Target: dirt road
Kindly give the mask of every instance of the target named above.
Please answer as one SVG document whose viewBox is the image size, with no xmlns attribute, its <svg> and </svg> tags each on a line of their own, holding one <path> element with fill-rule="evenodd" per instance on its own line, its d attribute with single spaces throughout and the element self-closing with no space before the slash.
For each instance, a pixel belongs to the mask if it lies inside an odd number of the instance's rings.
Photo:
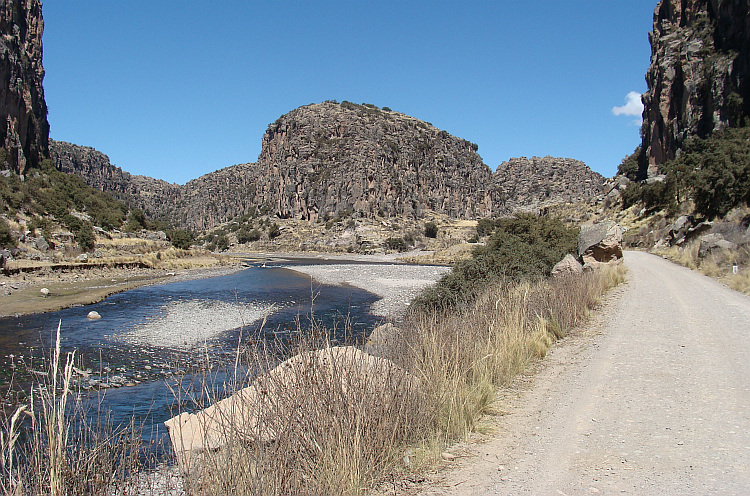
<svg viewBox="0 0 750 496">
<path fill-rule="evenodd" d="M 555 348 L 538 372 L 520 380 L 499 404 L 509 413 L 496 419 L 495 440 L 473 447 L 474 455 L 455 460 L 456 468 L 439 475 L 419 495 L 569 495 L 597 494 L 666 495 L 750 495 L 750 299 L 700 274 L 645 253 L 628 252 L 625 260 L 629 270 L 629 283 L 618 289 L 590 331 L 565 340 Z"/>
</svg>

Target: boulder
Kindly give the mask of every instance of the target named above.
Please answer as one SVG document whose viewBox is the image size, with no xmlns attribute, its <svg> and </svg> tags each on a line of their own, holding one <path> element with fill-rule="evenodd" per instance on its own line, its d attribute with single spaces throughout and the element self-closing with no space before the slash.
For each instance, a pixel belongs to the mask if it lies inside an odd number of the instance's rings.
<svg viewBox="0 0 750 496">
<path fill-rule="evenodd" d="M 718 249 L 729 250 L 734 250 L 737 246 L 733 243 L 727 240 L 719 233 L 712 233 L 702 236 L 700 239 L 700 245 L 698 254 L 699 258 L 703 258 Z"/>
<path fill-rule="evenodd" d="M 586 226 L 582 226 L 578 239 L 578 252 L 585 268 L 593 268 L 602 263 L 615 263 L 621 260 L 623 256 L 622 251 L 622 235 L 623 231 L 621 227 L 612 221 L 608 221 Z"/>
<path fill-rule="evenodd" d="M 680 244 L 684 242 L 689 228 L 693 227 L 694 220 L 693 216 L 685 215 L 681 216 L 670 226 L 668 234 L 671 245 Z"/>
<path fill-rule="evenodd" d="M 681 245 L 711 228 L 714 223 L 707 221 L 703 221 L 696 224 L 693 216 L 683 215 L 678 218 L 669 228 L 667 238 L 670 245 Z"/>
<path fill-rule="evenodd" d="M 101 315 L 98 312 L 94 311 L 90 311 L 87 316 L 88 319 L 93 320 L 97 320 L 101 319 Z"/>
<path fill-rule="evenodd" d="M 48 243 L 44 237 L 40 236 L 40 237 L 36 238 L 34 243 L 36 248 L 42 252 L 46 252 L 50 247 Z"/>
<path fill-rule="evenodd" d="M 271 442 L 283 433 L 302 435 L 314 419 L 316 405 L 310 403 L 310 397 L 325 403 L 334 394 L 336 398 L 352 396 L 352 401 L 365 395 L 376 395 L 376 404 L 386 408 L 406 392 L 418 387 L 418 380 L 389 360 L 369 355 L 353 347 L 330 347 L 299 354 L 283 362 L 265 374 L 256 378 L 252 385 L 196 413 L 181 413 L 165 422 L 173 448 L 183 469 L 190 469 L 200 464 L 201 453 L 207 450 L 217 450 L 231 442 Z"/>
<path fill-rule="evenodd" d="M 371 355 L 389 358 L 396 350 L 397 346 L 397 342 L 401 333 L 400 329 L 391 323 L 386 323 L 373 329 L 368 338 L 363 348 L 364 352 Z"/>
<path fill-rule="evenodd" d="M 554 277 L 564 277 L 562 276 L 581 274 L 583 271 L 583 267 L 579 261 L 571 254 L 567 254 L 564 258 L 553 267 L 551 274 Z"/>
<path fill-rule="evenodd" d="M 48 288 L 44 287 L 40 289 L 40 292 L 43 297 L 45 297 L 49 296 L 50 292 Z"/>
</svg>

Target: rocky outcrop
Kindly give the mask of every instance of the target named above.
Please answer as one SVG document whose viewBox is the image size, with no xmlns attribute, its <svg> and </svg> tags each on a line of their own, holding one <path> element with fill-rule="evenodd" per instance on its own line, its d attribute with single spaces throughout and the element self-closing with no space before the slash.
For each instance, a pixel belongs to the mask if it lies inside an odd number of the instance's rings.
<svg viewBox="0 0 750 496">
<path fill-rule="evenodd" d="M 79 174 L 90 184 L 144 210 L 152 216 L 167 218 L 179 225 L 196 229 L 208 229 L 257 209 L 281 218 L 318 221 L 349 216 L 356 218 L 401 218 L 420 219 L 427 210 L 454 218 L 480 218 L 522 210 L 536 210 L 555 203 L 587 201 L 603 192 L 604 178 L 577 160 L 551 158 L 513 159 L 502 164 L 494 174 L 476 152 L 477 146 L 422 121 L 399 113 L 369 105 L 326 102 L 301 107 L 286 114 L 270 125 L 263 137 L 262 150 L 257 162 L 232 166 L 204 175 L 181 186 L 141 176 L 133 176 L 110 164 L 106 156 L 90 148 L 59 142 L 52 142 L 52 156 L 60 170 Z"/>
<path fill-rule="evenodd" d="M 145 176 L 133 175 L 111 164 L 108 156 L 90 147 L 75 145 L 67 142 L 50 140 L 50 156 L 57 169 L 63 172 L 76 174 L 84 178 L 88 185 L 100 190 L 109 192 L 112 196 L 127 203 L 134 208 L 140 208 L 150 216 L 156 218 L 170 218 L 178 214 L 177 210 L 179 206 L 178 199 L 181 193 L 180 186 Z"/>
<path fill-rule="evenodd" d="M 4 148 L 0 157 L 0 168 L 10 169 L 22 175 L 29 166 L 38 166 L 48 153 L 49 125 L 47 119 L 47 111 L 42 84 L 44 73 L 42 62 L 42 42 L 43 24 L 41 0 L 3 0 L 0 5 L 0 90 L 0 147 Z"/>
<path fill-rule="evenodd" d="M 654 11 L 654 29 L 649 35 L 652 51 L 650 66 L 646 75 L 648 90 L 643 96 L 644 110 L 643 115 L 641 177 L 658 174 L 658 165 L 673 158 L 686 139 L 697 136 L 703 138 L 725 126 L 739 126 L 750 113 L 750 0 L 661 0 Z"/>
<path fill-rule="evenodd" d="M 604 192 L 605 178 L 592 170 L 581 161 L 568 158 L 547 157 L 514 158 L 500 164 L 494 174 L 493 179 L 495 187 L 500 191 L 500 200 L 503 212 L 530 211 L 537 211 L 547 206 L 560 203 L 587 202 L 594 198 L 600 197 Z"/>
<path fill-rule="evenodd" d="M 578 238 L 578 253 L 585 269 L 597 268 L 600 264 L 621 262 L 623 258 L 622 246 L 623 236 L 623 231 L 621 227 L 612 221 L 608 221 L 590 225 L 582 226 Z"/>
<path fill-rule="evenodd" d="M 419 217 L 425 209 L 455 217 L 473 218 L 491 215 L 498 199 L 497 191 L 490 187 L 492 173 L 476 152 L 476 145 L 442 131 L 423 121 L 396 112 L 346 103 L 326 103 L 301 107 L 283 116 L 270 126 L 263 137 L 263 148 L 258 160 L 256 192 L 259 203 L 270 205 L 279 216 L 313 220 L 340 212 L 356 212 L 367 217 L 382 215 L 389 217 Z"/>
</svg>

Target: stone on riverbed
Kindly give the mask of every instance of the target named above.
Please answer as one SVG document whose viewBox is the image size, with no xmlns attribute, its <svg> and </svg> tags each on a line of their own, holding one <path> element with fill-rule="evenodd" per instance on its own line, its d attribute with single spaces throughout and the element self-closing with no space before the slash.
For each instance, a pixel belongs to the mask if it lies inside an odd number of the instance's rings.
<svg viewBox="0 0 750 496">
<path fill-rule="evenodd" d="M 92 320 L 96 320 L 101 319 L 101 315 L 98 312 L 94 311 L 90 311 L 87 316 L 88 319 Z"/>
</svg>

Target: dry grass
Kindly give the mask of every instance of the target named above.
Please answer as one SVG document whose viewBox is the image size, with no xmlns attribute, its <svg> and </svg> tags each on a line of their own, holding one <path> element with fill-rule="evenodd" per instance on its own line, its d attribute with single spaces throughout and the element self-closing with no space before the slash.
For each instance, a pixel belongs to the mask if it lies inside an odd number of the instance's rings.
<svg viewBox="0 0 750 496">
<path fill-rule="evenodd" d="M 408 357 L 415 373 L 429 389 L 428 394 L 439 413 L 436 417 L 440 433 L 445 441 L 461 438 L 476 427 L 476 421 L 492 402 L 496 388 L 507 383 L 533 360 L 544 356 L 554 341 L 564 336 L 575 326 L 583 321 L 605 291 L 624 280 L 624 267 L 619 267 L 582 276 L 512 285 L 498 285 L 488 288 L 473 305 L 460 309 L 454 313 L 419 313 L 412 316 L 412 332 L 406 333 L 400 345 L 403 349 L 394 353 L 394 357 Z"/>
<path fill-rule="evenodd" d="M 493 401 L 495 391 L 534 360 L 544 356 L 553 343 L 583 321 L 605 291 L 623 280 L 623 266 L 578 277 L 490 287 L 472 304 L 451 313 L 413 313 L 383 355 L 391 361 L 331 347 L 326 331 L 315 324 L 306 337 L 282 350 L 264 343 L 241 347 L 245 365 L 235 368 L 234 375 L 212 376 L 207 373 L 189 387 L 182 382 L 175 388 L 176 404 L 199 410 L 242 390 L 230 410 L 221 410 L 218 444 L 200 452 L 182 453 L 183 487 L 189 495 L 357 495 L 394 474 L 419 469 L 421 461 L 432 462 L 447 445 L 477 428 L 477 421 Z M 138 470 L 138 429 L 133 424 L 115 432 L 105 420 L 93 425 L 68 404 L 72 356 L 62 364 L 58 347 L 53 357 L 48 392 L 7 418 L 2 429 L 2 494 L 128 494 Z M 20 421 L 29 414 L 33 429 L 23 429 Z M 295 356 L 277 368 L 283 356 Z"/>
<path fill-rule="evenodd" d="M 74 352 L 62 357 L 60 347 L 60 327 L 58 326 L 54 348 L 49 359 L 49 368 L 38 383 L 32 385 L 28 403 L 17 408 L 13 414 L 5 418 L 0 429 L 0 493 L 4 496 L 39 495 L 61 496 L 66 495 L 109 495 L 130 485 L 129 478 L 141 468 L 139 449 L 141 441 L 140 430 L 132 423 L 114 430 L 105 413 L 90 411 L 80 399 L 80 391 L 73 391 L 71 387 L 74 363 Z"/>
</svg>

